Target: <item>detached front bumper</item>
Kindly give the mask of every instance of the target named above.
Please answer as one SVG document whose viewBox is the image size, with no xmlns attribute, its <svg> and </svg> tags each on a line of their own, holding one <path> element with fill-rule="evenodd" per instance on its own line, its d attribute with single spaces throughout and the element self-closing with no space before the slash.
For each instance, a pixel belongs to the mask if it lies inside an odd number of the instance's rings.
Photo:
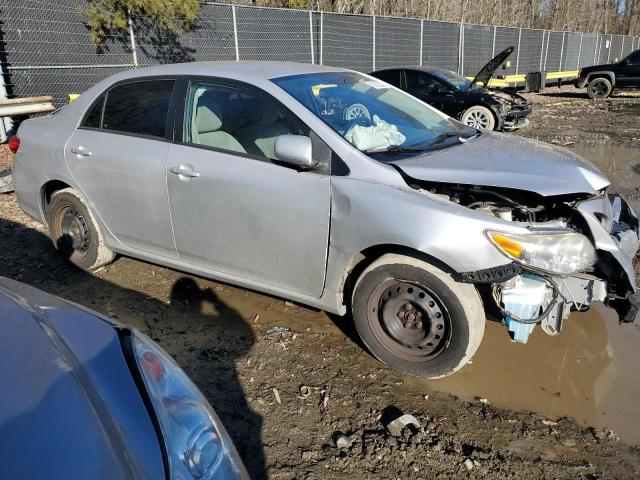
<svg viewBox="0 0 640 480">
<path fill-rule="evenodd" d="M 590 228 L 599 259 L 595 270 L 607 280 L 607 304 L 616 310 L 622 322 L 634 322 L 638 310 L 637 287 L 633 260 L 640 247 L 639 219 L 637 215 L 625 200 L 617 194 L 613 194 L 583 201 L 575 207 L 585 220 Z"/>
</svg>

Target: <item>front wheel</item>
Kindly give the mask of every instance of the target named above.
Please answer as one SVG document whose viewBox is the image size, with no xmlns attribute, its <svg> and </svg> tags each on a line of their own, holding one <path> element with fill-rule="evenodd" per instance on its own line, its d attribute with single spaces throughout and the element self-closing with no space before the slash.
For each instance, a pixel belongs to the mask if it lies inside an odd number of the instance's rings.
<svg viewBox="0 0 640 480">
<path fill-rule="evenodd" d="M 605 78 L 595 78 L 589 82 L 587 89 L 588 95 L 591 99 L 599 100 L 604 99 L 610 96 L 612 92 L 613 88 L 611 83 L 609 79 Z"/>
<path fill-rule="evenodd" d="M 473 356 L 481 343 L 485 326 L 485 316 L 481 300 L 474 285 L 457 283 L 445 272 L 425 262 L 406 256 L 387 254 L 374 262 L 364 271 L 357 281 L 353 292 L 352 309 L 355 326 L 364 343 L 376 358 L 392 367 L 408 374 L 431 378 L 440 378 L 451 374 L 463 367 Z"/>
<path fill-rule="evenodd" d="M 496 123 L 493 113 L 487 108 L 479 105 L 468 108 L 463 114 L 461 118 L 462 123 L 473 128 L 484 130 L 494 130 Z"/>
</svg>

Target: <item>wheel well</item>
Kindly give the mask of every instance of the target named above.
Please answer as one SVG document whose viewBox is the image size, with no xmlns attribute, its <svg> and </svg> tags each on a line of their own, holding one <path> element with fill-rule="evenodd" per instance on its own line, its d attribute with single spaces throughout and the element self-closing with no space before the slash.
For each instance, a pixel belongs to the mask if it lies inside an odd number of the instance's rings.
<svg viewBox="0 0 640 480">
<path fill-rule="evenodd" d="M 589 83 L 593 80 L 599 78 L 604 78 L 609 80 L 612 84 L 613 87 L 615 83 L 615 77 L 613 73 L 603 72 L 598 72 L 600 73 L 596 73 L 588 75 L 587 79 L 587 83 Z"/>
<path fill-rule="evenodd" d="M 456 273 L 453 269 L 439 259 L 421 251 L 406 246 L 391 244 L 384 244 L 369 247 L 356 254 L 350 262 L 345 274 L 343 284 L 343 302 L 346 307 L 350 309 L 351 300 L 353 289 L 357 280 L 364 270 L 375 261 L 385 254 L 397 254 L 415 258 L 426 262 L 452 275 Z"/>
<path fill-rule="evenodd" d="M 46 212 L 46 208 L 50 202 L 51 197 L 55 192 L 66 188 L 70 188 L 70 186 L 64 182 L 57 180 L 51 180 L 44 184 L 41 190 L 41 199 L 42 209 L 43 213 Z"/>
</svg>

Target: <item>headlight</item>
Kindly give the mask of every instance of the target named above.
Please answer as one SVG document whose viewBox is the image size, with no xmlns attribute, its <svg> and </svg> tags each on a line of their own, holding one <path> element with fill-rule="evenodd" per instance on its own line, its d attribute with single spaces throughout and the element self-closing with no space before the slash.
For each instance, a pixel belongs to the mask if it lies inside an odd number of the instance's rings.
<svg viewBox="0 0 640 480">
<path fill-rule="evenodd" d="M 597 260 L 595 249 L 587 237 L 579 233 L 571 232 L 540 234 L 533 233 L 529 234 L 516 234 L 492 231 L 488 231 L 487 235 L 490 240 L 503 254 L 523 264 L 552 273 L 567 274 L 591 269 Z"/>
<path fill-rule="evenodd" d="M 240 479 L 249 478 L 228 435 L 214 411 L 197 388 L 175 362 L 153 342 L 138 332 L 134 333 L 132 342 L 135 358 L 151 400 L 163 434 L 171 471 L 171 479 L 190 480 Z"/>
</svg>

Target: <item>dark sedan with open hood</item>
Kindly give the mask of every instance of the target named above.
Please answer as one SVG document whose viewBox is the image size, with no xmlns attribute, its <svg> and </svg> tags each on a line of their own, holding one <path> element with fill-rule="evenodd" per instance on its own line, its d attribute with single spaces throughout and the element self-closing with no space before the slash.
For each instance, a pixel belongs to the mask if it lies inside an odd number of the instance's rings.
<svg viewBox="0 0 640 480">
<path fill-rule="evenodd" d="M 161 479 L 240 479 L 248 477 L 235 449 L 219 419 L 202 395 L 172 359 L 146 336 L 95 313 L 20 283 L 0 277 L 0 319 L 4 328 L 0 340 L 0 478 L 5 479 Z"/>
<path fill-rule="evenodd" d="M 399 67 L 375 71 L 371 75 L 399 88 L 469 126 L 480 129 L 512 131 L 528 125 L 527 116 L 531 113 L 532 107 L 523 97 L 511 91 L 487 87 L 492 76 L 513 51 L 515 47 L 509 47 L 490 60 L 471 81 L 453 71 L 429 66 L 419 67 Z"/>
</svg>

